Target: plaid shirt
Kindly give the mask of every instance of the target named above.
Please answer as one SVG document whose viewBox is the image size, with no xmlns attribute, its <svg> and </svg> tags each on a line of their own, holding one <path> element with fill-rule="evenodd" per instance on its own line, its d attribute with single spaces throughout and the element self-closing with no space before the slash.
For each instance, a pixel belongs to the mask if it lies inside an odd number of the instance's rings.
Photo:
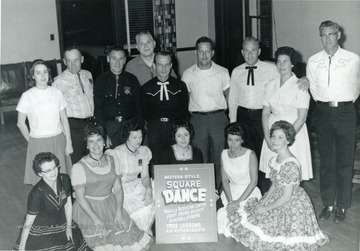
<svg viewBox="0 0 360 251">
<path fill-rule="evenodd" d="M 80 76 L 84 89 L 84 93 L 83 91 L 77 75 L 72 73 L 67 69 L 56 77 L 52 85 L 53 86 L 61 90 L 65 99 L 67 103 L 66 111 L 68 117 L 84 119 L 85 118 L 92 117 L 94 113 L 93 88 L 93 81 L 91 73 L 89 71 L 83 70 L 80 71 Z"/>
</svg>

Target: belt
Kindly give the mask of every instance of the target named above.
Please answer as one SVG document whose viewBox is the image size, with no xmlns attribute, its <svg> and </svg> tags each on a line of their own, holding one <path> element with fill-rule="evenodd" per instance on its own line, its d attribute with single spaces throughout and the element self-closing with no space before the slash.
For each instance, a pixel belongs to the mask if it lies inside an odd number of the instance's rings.
<svg viewBox="0 0 360 251">
<path fill-rule="evenodd" d="M 326 105 L 330 107 L 337 107 L 346 105 L 350 104 L 354 104 L 353 103 L 352 101 L 342 101 L 344 102 L 333 101 L 325 102 L 321 101 L 317 101 L 317 104 L 324 105 Z"/>
<path fill-rule="evenodd" d="M 239 109 L 246 112 L 258 112 L 263 110 L 261 109 L 251 109 L 240 106 L 238 106 L 238 110 Z"/>
<path fill-rule="evenodd" d="M 191 113 L 196 114 L 203 115 L 207 115 L 223 112 L 224 110 L 222 109 L 218 109 L 220 110 L 216 110 L 207 112 L 194 111 Z"/>
<path fill-rule="evenodd" d="M 115 117 L 108 118 L 105 120 L 114 121 L 115 121 L 119 123 L 130 119 L 126 118 L 122 117 L 124 116 L 117 116 Z"/>
<path fill-rule="evenodd" d="M 164 122 L 169 122 L 173 119 L 166 117 L 162 117 L 158 118 L 152 119 L 149 121 L 154 121 L 159 122 L 157 121 Z"/>
<path fill-rule="evenodd" d="M 160 120 L 162 122 L 169 122 L 170 120 L 170 119 L 165 117 L 161 117 Z"/>
<path fill-rule="evenodd" d="M 94 120 L 94 117 L 82 118 L 84 119 L 80 118 L 69 117 L 68 119 L 72 120 L 81 121 L 89 122 Z"/>
</svg>

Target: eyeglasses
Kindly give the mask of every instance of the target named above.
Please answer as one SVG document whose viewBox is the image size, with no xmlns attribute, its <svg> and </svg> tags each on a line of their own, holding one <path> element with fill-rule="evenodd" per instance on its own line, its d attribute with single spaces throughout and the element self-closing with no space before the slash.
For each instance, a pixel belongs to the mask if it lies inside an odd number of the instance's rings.
<svg viewBox="0 0 360 251">
<path fill-rule="evenodd" d="M 329 38 L 333 38 L 339 33 L 337 32 L 333 32 L 335 33 L 321 34 L 320 35 L 321 39 L 325 39 L 324 40 L 328 38 L 329 36 Z"/>
<path fill-rule="evenodd" d="M 59 170 L 61 166 L 59 165 L 57 166 L 56 166 L 45 171 L 40 171 L 43 173 L 48 174 L 53 171 L 54 171 L 54 172 Z"/>
</svg>

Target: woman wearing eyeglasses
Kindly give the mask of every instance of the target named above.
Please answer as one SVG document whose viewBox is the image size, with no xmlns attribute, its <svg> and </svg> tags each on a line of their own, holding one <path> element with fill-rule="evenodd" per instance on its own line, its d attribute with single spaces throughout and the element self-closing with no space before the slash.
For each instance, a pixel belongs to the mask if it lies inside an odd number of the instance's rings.
<svg viewBox="0 0 360 251">
<path fill-rule="evenodd" d="M 27 213 L 24 220 L 19 227 L 21 230 L 18 238 L 13 248 L 15 250 L 90 250 L 83 238 L 80 231 L 72 220 L 71 186 L 69 176 L 65 174 L 59 174 L 59 159 L 53 154 L 49 152 L 43 152 L 36 155 L 33 161 L 33 170 L 35 174 L 41 178 L 31 191 L 28 197 L 27 208 Z"/>
</svg>

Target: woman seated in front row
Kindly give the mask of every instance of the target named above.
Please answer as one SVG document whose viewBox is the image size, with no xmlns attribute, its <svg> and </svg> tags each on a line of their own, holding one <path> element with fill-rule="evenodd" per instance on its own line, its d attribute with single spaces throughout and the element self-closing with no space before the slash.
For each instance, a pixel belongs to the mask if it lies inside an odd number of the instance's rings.
<svg viewBox="0 0 360 251">
<path fill-rule="evenodd" d="M 72 220 L 72 213 L 71 190 L 70 180 L 68 174 L 59 174 L 60 165 L 60 161 L 53 153 L 47 152 L 41 152 L 35 156 L 32 167 L 35 174 L 41 178 L 31 191 L 28 197 L 27 208 L 27 214 L 21 226 L 21 230 L 18 238 L 12 250 L 55 250 L 80 251 L 91 250 L 87 245 L 80 231 Z"/>
<path fill-rule="evenodd" d="M 278 121 L 272 124 L 270 131 L 271 148 L 278 154 L 269 160 L 270 177 L 272 184 L 267 193 L 258 201 L 254 198 L 249 199 L 246 203 L 241 205 L 239 209 L 232 213 L 229 217 L 230 230 L 236 240 L 253 250 L 318 250 L 320 246 L 328 242 L 328 237 L 321 230 L 318 224 L 312 203 L 309 197 L 305 191 L 300 185 L 301 179 L 301 167 L 299 162 L 290 151 L 289 147 L 294 143 L 295 139 L 296 131 L 293 125 L 286 121 Z"/>
<path fill-rule="evenodd" d="M 224 191 L 221 193 L 221 197 L 224 207 L 220 208 L 217 213 L 218 229 L 218 234 L 223 234 L 227 237 L 234 237 L 230 231 L 228 221 L 228 215 L 237 210 L 241 204 L 245 203 L 249 198 L 254 197 L 260 200 L 261 196 L 261 192 L 257 186 L 258 174 L 258 161 L 255 152 L 243 146 L 246 144 L 244 132 L 239 123 L 234 123 L 230 123 L 225 129 L 225 136 L 229 149 L 222 150 L 221 159 L 221 167 L 222 183 Z"/>
<path fill-rule="evenodd" d="M 160 159 L 160 164 L 184 164 L 199 163 L 203 163 L 203 156 L 201 151 L 197 148 L 190 145 L 190 141 L 194 138 L 194 130 L 192 124 L 186 121 L 178 121 L 173 124 L 172 129 L 172 137 L 175 142 L 176 143 L 162 151 Z"/>
<path fill-rule="evenodd" d="M 118 174 L 115 169 L 114 160 L 111 156 L 104 155 L 105 139 L 105 134 L 103 128 L 97 125 L 88 125 L 85 129 L 84 135 L 89 153 L 73 166 L 71 173 L 72 184 L 75 190 L 76 198 L 73 208 L 73 216 L 74 220 L 79 226 L 88 245 L 96 250 L 145 250 L 149 248 L 152 242 L 152 238 L 146 233 L 140 230 L 134 222 L 130 218 L 129 214 L 123 206 L 124 196 L 121 181 Z"/>
<path fill-rule="evenodd" d="M 131 219 L 134 220 L 138 227 L 147 233 L 152 234 L 151 229 L 155 216 L 153 193 L 150 176 L 149 175 L 149 163 L 152 157 L 152 154 L 149 148 L 141 145 L 144 133 L 144 129 L 134 120 L 129 120 L 124 128 L 123 137 L 127 139 L 125 143 L 112 150 L 107 150 L 106 153 L 115 157 L 116 167 L 121 175 L 122 184 L 124 192 L 124 207 L 130 214 Z"/>
</svg>

